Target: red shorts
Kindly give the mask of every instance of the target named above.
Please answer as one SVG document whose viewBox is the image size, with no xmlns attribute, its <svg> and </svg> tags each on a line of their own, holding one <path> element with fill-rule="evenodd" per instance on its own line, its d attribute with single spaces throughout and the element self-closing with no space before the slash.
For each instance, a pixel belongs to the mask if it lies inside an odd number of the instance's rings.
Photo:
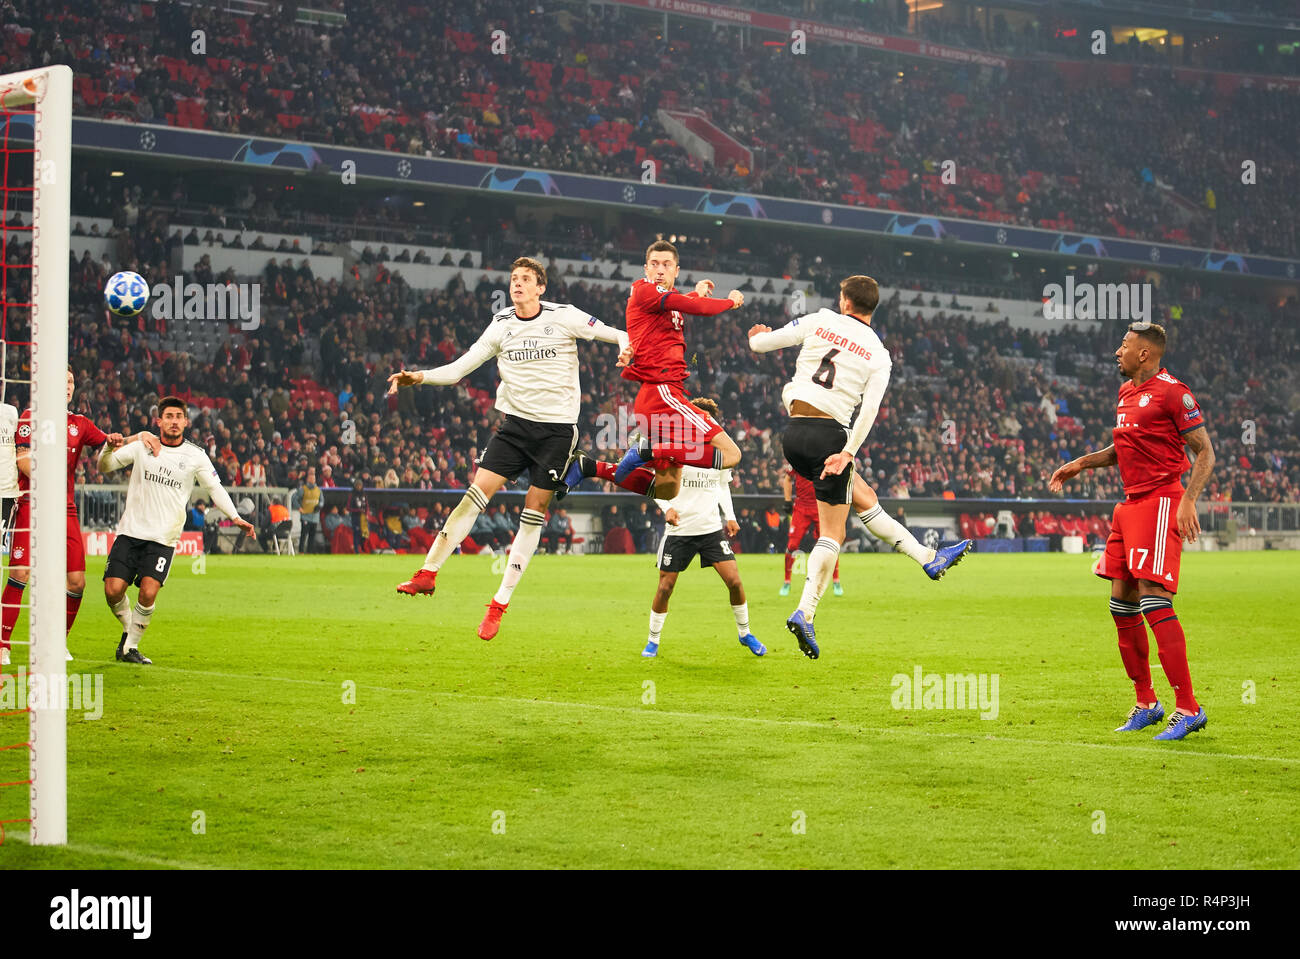
<svg viewBox="0 0 1300 959">
<path fill-rule="evenodd" d="M 1177 528 L 1177 509 L 1183 493 L 1182 486 L 1178 485 L 1153 492 L 1135 501 L 1128 501 L 1118 504 L 1114 511 L 1111 530 L 1104 553 L 1093 571 L 1102 578 L 1128 580 L 1141 579 L 1155 583 L 1172 593 L 1177 593 L 1182 541 Z"/>
<path fill-rule="evenodd" d="M 723 428 L 710 416 L 691 406 L 679 384 L 651 383 L 647 382 L 642 384 L 636 398 L 634 409 L 638 429 L 649 438 L 653 447 L 698 447 L 701 452 Z"/>
<path fill-rule="evenodd" d="M 787 552 L 793 552 L 798 548 L 807 532 L 811 527 L 815 539 L 820 536 L 819 523 L 819 518 L 817 514 L 802 513 L 796 509 L 791 516 Z"/>
<path fill-rule="evenodd" d="M 10 546 L 10 566 L 28 567 L 30 563 L 30 507 L 28 498 L 25 496 L 18 501 L 10 527 L 12 534 Z M 86 567 L 83 537 L 76 514 L 71 514 L 66 517 L 67 527 L 67 572 L 84 572 Z"/>
</svg>

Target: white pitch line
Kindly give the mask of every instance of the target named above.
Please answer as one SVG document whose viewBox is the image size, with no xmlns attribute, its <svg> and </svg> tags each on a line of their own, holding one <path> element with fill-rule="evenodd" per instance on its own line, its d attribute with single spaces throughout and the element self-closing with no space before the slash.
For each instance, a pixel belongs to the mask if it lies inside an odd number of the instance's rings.
<svg viewBox="0 0 1300 959">
<path fill-rule="evenodd" d="M 139 864 L 187 870 L 213 870 L 230 867 L 220 867 L 155 857 L 133 852 L 126 849 L 119 849 L 71 842 L 61 846 L 47 847 L 53 849 L 65 849 L 76 853 L 109 857 L 123 860 Z M 30 846 L 30 833 L 20 832 L 7 832 L 6 841 L 17 841 Z"/>
<path fill-rule="evenodd" d="M 1055 747 L 1073 747 L 1135 752 L 1145 755 L 1180 755 L 1172 751 L 1162 752 L 1157 748 L 1133 744 L 1024 739 L 990 734 L 949 732 L 895 727 L 870 727 L 846 721 L 842 724 L 804 720 L 796 720 L 703 713 L 514 697 L 493 696 L 452 691 L 383 687 L 358 684 L 357 689 L 400 694 L 447 696 L 513 704 L 538 705 L 634 714 L 639 717 L 658 716 L 675 718 L 847 731 L 850 725 L 867 732 L 886 734 L 916 735 L 935 738 L 952 738 Z M 258 680 L 304 685 L 335 685 L 333 681 L 259 675 L 250 675 L 172 667 L 150 666 L 149 670 L 175 672 L 243 681 Z M 1300 764 L 1300 758 L 1216 752 L 1181 752 L 1182 757 L 1225 759 Z"/>
</svg>

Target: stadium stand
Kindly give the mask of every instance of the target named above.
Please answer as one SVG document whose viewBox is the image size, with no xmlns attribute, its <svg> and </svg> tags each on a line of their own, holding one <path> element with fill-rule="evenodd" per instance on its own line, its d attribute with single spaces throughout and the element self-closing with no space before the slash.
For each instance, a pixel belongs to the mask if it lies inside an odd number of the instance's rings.
<svg viewBox="0 0 1300 959">
<path fill-rule="evenodd" d="M 1243 156 L 1275 182 L 1294 182 L 1298 172 L 1291 134 L 1300 119 L 1300 90 L 1290 86 L 1224 84 L 1181 76 L 1159 63 L 1128 73 L 1095 72 L 1086 61 L 1035 58 L 1004 69 L 886 58 L 863 62 L 849 49 L 822 46 L 816 58 L 793 58 L 781 49 L 756 58 L 736 45 L 701 38 L 679 22 L 666 38 L 659 20 L 610 15 L 552 17 L 499 0 L 468 4 L 448 22 L 417 6 L 395 19 L 368 2 L 350 4 L 347 30 L 315 30 L 272 17 L 240 17 L 199 5 L 159 4 L 157 15 L 128 21 L 135 4 L 82 1 L 55 10 L 27 0 L 6 28 L 4 54 L 12 70 L 27 66 L 36 48 L 78 66 L 77 111 L 84 115 L 632 178 L 649 158 L 658 181 L 868 206 L 1277 255 L 1296 253 L 1294 201 L 1280 204 L 1240 180 Z M 707 164 L 672 141 L 657 117 L 661 108 L 699 108 L 755 156 L 755 169 Z M 499 26 L 519 44 L 516 55 L 498 57 L 490 50 L 490 29 Z M 855 16 L 898 23 L 887 9 L 856 5 Z M 211 39 L 205 57 L 189 53 L 195 28 Z M 957 163 L 957 183 L 943 183 L 938 166 L 947 159 Z M 967 27 L 941 39 L 978 41 Z M 849 16 L 850 4 L 830 4 L 821 10 Z M 923 31 L 940 29 L 938 20 L 923 18 Z"/>
<path fill-rule="evenodd" d="M 205 320 L 204 331 L 181 336 L 175 323 L 144 317 L 106 325 L 98 293 L 108 266 L 85 255 L 75 263 L 71 359 L 84 380 L 81 394 L 90 409 L 110 411 L 115 428 L 147 426 L 149 405 L 160 392 L 178 392 L 199 410 L 190 436 L 210 451 L 229 483 L 242 483 L 242 465 L 257 453 L 272 485 L 291 485 L 308 465 L 316 466 L 323 486 L 346 487 L 358 476 L 368 486 L 381 486 L 389 470 L 401 489 L 462 488 L 492 425 L 493 370 L 486 366 L 453 390 L 406 390 L 393 400 L 383 397 L 385 375 L 403 365 L 419 368 L 444 363 L 477 338 L 497 286 L 477 270 L 465 270 L 444 289 L 415 290 L 374 263 L 347 282 L 319 280 L 305 267 L 270 268 L 261 275 L 265 319 L 255 332 Z M 899 289 L 877 310 L 877 325 L 895 358 L 895 377 L 860 468 L 878 489 L 891 496 L 1021 497 L 1046 495 L 1045 477 L 1064 459 L 1105 443 L 1116 381 L 1108 359 L 1114 345 L 1099 334 L 1070 329 L 1032 334 L 960 309 L 932 309 L 955 298 L 947 289 L 917 290 L 908 298 Z M 1294 301 L 1270 308 L 1189 289 L 1185 316 L 1173 329 L 1171 367 L 1198 386 L 1221 454 L 1211 497 L 1278 502 L 1300 498 L 1300 447 L 1296 440 L 1297 307 Z M 783 322 L 780 305 L 755 303 L 743 314 L 690 328 L 697 393 L 716 395 L 747 450 L 736 472 L 738 490 L 775 493 L 782 460 L 778 439 L 783 417 L 777 395 L 791 358 L 775 354 L 752 358 L 743 345 L 750 322 Z M 583 444 L 597 447 L 598 417 L 630 402 L 632 391 L 614 372 L 612 348 L 595 343 L 583 350 Z M 116 239 L 160 280 L 168 278 L 166 213 L 145 206 L 135 228 L 118 227 Z M 560 274 L 547 293 L 617 322 L 622 313 L 622 286 L 606 288 Z M 1115 499 L 1117 477 L 1089 472 L 1075 491 L 1082 498 Z M 1241 443 L 1247 418 L 1256 425 L 1255 444 Z M 351 422 L 356 441 L 344 442 Z M 214 279 L 201 271 L 189 280 Z"/>
</svg>

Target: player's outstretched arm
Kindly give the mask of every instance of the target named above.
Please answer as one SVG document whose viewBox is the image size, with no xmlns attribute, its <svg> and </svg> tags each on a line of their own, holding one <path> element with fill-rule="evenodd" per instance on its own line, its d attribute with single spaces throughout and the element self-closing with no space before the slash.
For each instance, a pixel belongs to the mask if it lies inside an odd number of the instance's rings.
<svg viewBox="0 0 1300 959">
<path fill-rule="evenodd" d="M 674 291 L 659 295 L 659 310 L 665 312 L 673 310 L 689 315 L 704 316 L 716 315 L 729 310 L 739 308 L 745 299 L 740 291 L 732 290 L 727 297 L 719 298 L 699 295 L 695 292 L 684 294 Z"/>
<path fill-rule="evenodd" d="M 630 348 L 628 334 L 624 331 L 608 325 L 593 316 L 583 313 L 578 313 L 579 319 L 576 324 L 571 325 L 570 329 L 582 338 L 615 344 L 619 347 L 620 359 L 624 352 L 628 352 Z"/>
<path fill-rule="evenodd" d="M 810 327 L 809 324 L 801 322 L 801 318 L 794 320 L 777 330 L 758 323 L 748 330 L 750 348 L 756 352 L 762 353 L 801 344 Z"/>
<path fill-rule="evenodd" d="M 496 340 L 496 324 L 492 324 L 463 355 L 450 363 L 433 369 L 418 371 L 403 370 L 389 376 L 387 395 L 395 394 L 399 387 L 426 384 L 447 386 L 455 384 L 489 360 L 499 352 L 499 344 Z"/>
<path fill-rule="evenodd" d="M 1117 456 L 1113 444 L 1104 449 L 1075 459 L 1058 468 L 1052 475 L 1049 481 L 1049 490 L 1053 492 L 1060 492 L 1065 482 L 1075 477 L 1084 469 L 1105 468 L 1117 464 Z"/>
<path fill-rule="evenodd" d="M 195 477 L 200 486 L 208 495 L 211 502 L 233 521 L 235 525 L 247 533 L 254 533 L 255 529 L 252 523 L 245 520 L 240 516 L 231 498 L 218 479 L 216 471 L 206 454 L 199 454 L 203 457 Z"/>
</svg>

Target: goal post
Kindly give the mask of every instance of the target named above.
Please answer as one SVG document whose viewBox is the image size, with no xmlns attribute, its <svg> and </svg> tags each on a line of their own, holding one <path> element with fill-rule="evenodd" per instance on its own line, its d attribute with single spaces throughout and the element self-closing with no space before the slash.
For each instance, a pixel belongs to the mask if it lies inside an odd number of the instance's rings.
<svg viewBox="0 0 1300 959">
<path fill-rule="evenodd" d="M 28 689 L 31 844 L 58 845 L 67 843 L 66 608 L 66 461 L 70 208 L 73 72 L 67 65 L 54 66 L 0 77 L 0 121 L 4 121 L 4 228 L 20 206 L 25 183 L 29 183 L 31 223 L 30 304 L 3 303 L 6 310 L 28 306 L 30 331 L 31 473 L 31 531 Z M 31 148 L 20 149 L 14 137 L 18 113 L 32 116 Z M 30 180 L 20 173 L 22 152 L 30 156 Z M 6 354 L 12 352 L 6 316 Z M 5 272 L 22 266 L 5 262 Z"/>
</svg>

